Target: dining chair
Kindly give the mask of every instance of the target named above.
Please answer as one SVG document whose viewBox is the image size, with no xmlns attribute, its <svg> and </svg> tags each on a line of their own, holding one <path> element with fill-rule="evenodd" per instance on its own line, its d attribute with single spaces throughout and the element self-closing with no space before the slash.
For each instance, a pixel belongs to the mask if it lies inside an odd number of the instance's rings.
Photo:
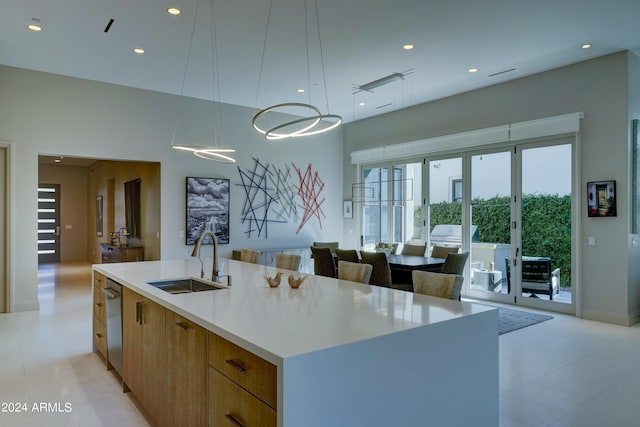
<svg viewBox="0 0 640 427">
<path fill-rule="evenodd" d="M 336 268 L 335 264 L 334 257 L 329 247 L 317 247 L 311 246 L 311 250 L 314 263 L 314 274 L 317 275 L 335 278 L 336 276 Z"/>
<path fill-rule="evenodd" d="M 426 244 L 424 245 L 418 245 L 404 244 L 401 253 L 403 255 L 420 256 L 424 256 L 426 251 Z"/>
<path fill-rule="evenodd" d="M 458 253 L 459 250 L 457 246 L 442 246 L 434 245 L 432 249 L 431 254 L 430 256 L 434 258 L 446 258 L 448 253 Z"/>
<path fill-rule="evenodd" d="M 240 260 L 243 262 L 253 263 L 254 264 L 258 264 L 260 255 L 260 251 L 253 250 L 247 249 L 242 249 L 241 252 Z"/>
<path fill-rule="evenodd" d="M 354 249 L 334 249 L 334 252 L 339 262 L 341 260 L 357 263 L 361 262 L 360 261 L 360 259 L 356 250 Z"/>
<path fill-rule="evenodd" d="M 454 274 L 450 274 L 422 271 L 415 270 L 412 274 L 413 284 L 413 292 L 442 298 L 446 298 L 454 300 L 460 300 L 463 281 L 463 276 Z"/>
<path fill-rule="evenodd" d="M 357 263 L 346 261 L 338 261 L 338 279 L 368 284 L 373 270 L 373 266 L 369 264 Z"/>
<path fill-rule="evenodd" d="M 232 260 L 241 261 L 241 251 L 239 250 L 232 250 L 232 256 L 231 258 Z"/>
<path fill-rule="evenodd" d="M 446 255 L 445 261 L 443 266 L 441 272 L 447 274 L 452 274 L 463 275 L 464 269 L 470 252 L 464 252 L 462 253 L 450 253 Z"/>
<path fill-rule="evenodd" d="M 369 284 L 386 287 L 390 287 L 392 283 L 391 272 L 387 257 L 387 255 L 383 252 L 370 252 L 362 251 L 360 252 L 362 263 L 364 264 L 368 264 L 372 265 L 372 272 L 369 280 Z"/>
<path fill-rule="evenodd" d="M 300 255 L 291 254 L 279 253 L 276 255 L 275 264 L 276 268 L 286 269 L 287 270 L 298 271 L 300 265 L 301 259 Z"/>
<path fill-rule="evenodd" d="M 312 244 L 313 247 L 324 248 L 331 248 L 329 249 L 334 250 L 339 247 L 339 243 L 337 242 L 320 242 L 314 241 Z"/>
</svg>

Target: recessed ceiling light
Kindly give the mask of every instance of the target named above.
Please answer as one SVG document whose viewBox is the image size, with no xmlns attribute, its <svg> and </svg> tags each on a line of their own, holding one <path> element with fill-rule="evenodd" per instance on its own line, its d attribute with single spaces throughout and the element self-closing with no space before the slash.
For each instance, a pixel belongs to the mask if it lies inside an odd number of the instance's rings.
<svg viewBox="0 0 640 427">
<path fill-rule="evenodd" d="M 133 48 L 133 52 L 136 54 L 141 55 L 145 53 L 145 50 L 141 48 Z"/>
<path fill-rule="evenodd" d="M 167 9 L 167 13 L 168 13 L 171 15 L 179 15 L 181 14 L 181 10 L 175 7 L 171 7 Z"/>
<path fill-rule="evenodd" d="M 30 24 L 26 27 L 30 30 L 34 32 L 40 32 L 42 29 L 42 27 L 38 25 L 34 24 Z"/>
<path fill-rule="evenodd" d="M 366 105 L 366 103 L 365 102 L 361 102 L 357 105 L 361 106 L 361 107 Z"/>
<path fill-rule="evenodd" d="M 472 67 L 473 68 L 469 68 L 468 71 L 470 73 L 474 73 L 478 72 L 478 68 Z"/>
<path fill-rule="evenodd" d="M 415 47 L 414 46 L 413 44 L 405 44 L 404 46 L 403 44 L 403 49 L 406 50 L 411 50 Z"/>
<path fill-rule="evenodd" d="M 303 89 L 297 89 L 297 92 L 299 93 L 303 93 L 306 91 Z"/>
<path fill-rule="evenodd" d="M 589 43 L 586 43 L 582 45 L 581 48 L 584 49 L 588 49 L 592 47 L 593 46 Z"/>
</svg>

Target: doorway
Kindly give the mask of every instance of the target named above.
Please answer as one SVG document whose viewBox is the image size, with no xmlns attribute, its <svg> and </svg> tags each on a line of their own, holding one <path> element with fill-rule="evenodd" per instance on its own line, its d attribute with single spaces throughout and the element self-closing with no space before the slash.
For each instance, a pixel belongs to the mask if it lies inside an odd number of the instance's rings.
<svg viewBox="0 0 640 427">
<path fill-rule="evenodd" d="M 573 241 L 573 191 L 572 140 L 567 139 L 521 145 L 495 150 L 469 153 L 470 188 L 469 207 L 471 228 L 478 229 L 468 246 L 470 251 L 470 279 L 465 287 L 467 296 L 501 302 L 570 313 L 575 312 L 575 299 L 572 295 Z"/>
<path fill-rule="evenodd" d="M 37 211 L 38 235 L 38 250 L 38 263 L 55 263 L 60 262 L 60 184 L 52 184 L 40 183 L 38 186 L 38 197 L 37 201 L 38 205 Z"/>
</svg>

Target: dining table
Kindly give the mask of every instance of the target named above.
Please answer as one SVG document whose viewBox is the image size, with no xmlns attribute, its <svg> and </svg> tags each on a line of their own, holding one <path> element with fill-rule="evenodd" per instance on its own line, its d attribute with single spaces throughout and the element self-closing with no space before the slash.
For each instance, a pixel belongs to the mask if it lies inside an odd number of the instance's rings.
<svg viewBox="0 0 640 427">
<path fill-rule="evenodd" d="M 391 272 L 392 282 L 395 285 L 399 286 L 404 285 L 408 288 L 412 288 L 412 273 L 414 270 L 425 271 L 440 272 L 445 261 L 445 258 L 438 258 L 422 256 L 395 254 L 389 254 L 387 258 Z"/>
</svg>

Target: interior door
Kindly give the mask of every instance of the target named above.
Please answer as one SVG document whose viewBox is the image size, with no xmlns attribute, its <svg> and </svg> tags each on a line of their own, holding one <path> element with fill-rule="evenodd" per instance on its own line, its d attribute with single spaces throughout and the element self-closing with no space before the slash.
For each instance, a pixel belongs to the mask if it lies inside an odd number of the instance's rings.
<svg viewBox="0 0 640 427">
<path fill-rule="evenodd" d="M 38 263 L 51 263 L 60 262 L 60 184 L 39 184 L 38 189 L 38 207 L 37 211 L 38 215 Z"/>
</svg>

